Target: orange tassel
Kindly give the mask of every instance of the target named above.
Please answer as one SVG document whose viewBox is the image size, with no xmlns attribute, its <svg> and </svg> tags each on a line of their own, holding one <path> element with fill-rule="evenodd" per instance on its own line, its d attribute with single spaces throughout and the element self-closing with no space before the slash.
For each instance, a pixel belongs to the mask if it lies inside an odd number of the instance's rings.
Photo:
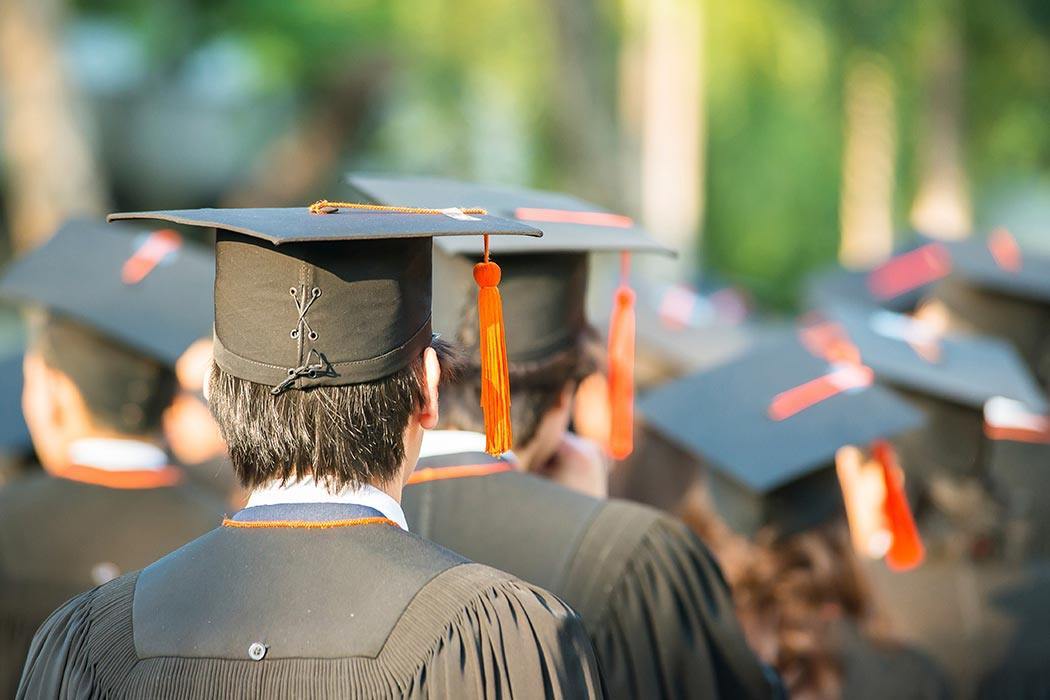
<svg viewBox="0 0 1050 700">
<path fill-rule="evenodd" d="M 487 234 L 484 238 L 485 249 L 484 261 L 475 265 L 473 272 L 474 278 L 479 287 L 478 300 L 479 329 L 481 362 L 481 405 L 484 416 L 486 436 L 486 453 L 497 456 L 510 450 L 513 446 L 510 407 L 510 392 L 504 321 L 500 294 L 498 288 L 501 277 L 501 270 L 497 264 L 489 261 L 489 240 Z"/>
<path fill-rule="evenodd" d="M 925 556 L 925 549 L 910 509 L 904 490 L 899 467 L 892 447 L 887 441 L 879 441 L 873 444 L 873 455 L 882 467 L 886 490 L 884 509 L 892 537 L 892 542 L 885 558 L 889 568 L 896 571 L 909 570 L 921 564 Z"/>
<path fill-rule="evenodd" d="M 610 324 L 608 353 L 609 357 L 610 432 L 609 441 L 609 452 L 614 459 L 625 459 L 633 450 L 633 438 L 634 420 L 633 416 L 635 345 L 635 294 L 629 285 L 629 254 L 622 253 L 621 282 L 616 291 L 613 313 Z"/>
</svg>

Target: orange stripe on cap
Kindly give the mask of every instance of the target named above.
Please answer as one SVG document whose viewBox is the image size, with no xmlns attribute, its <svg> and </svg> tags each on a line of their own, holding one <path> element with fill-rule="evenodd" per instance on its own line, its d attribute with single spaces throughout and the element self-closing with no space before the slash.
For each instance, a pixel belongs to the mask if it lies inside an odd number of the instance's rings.
<svg viewBox="0 0 1050 700">
<path fill-rule="evenodd" d="M 945 245 L 938 243 L 929 243 L 909 252 L 899 255 L 884 263 L 870 272 L 867 278 L 868 290 L 878 299 L 887 300 L 943 278 L 951 271 L 951 256 Z"/>
<path fill-rule="evenodd" d="M 872 444 L 872 455 L 882 468 L 886 492 L 883 507 L 892 538 L 890 546 L 885 556 L 887 566 L 893 571 L 905 571 L 919 566 L 925 558 L 925 549 L 909 506 L 903 484 L 902 471 L 897 462 L 896 454 L 889 442 L 882 439 Z"/>
<path fill-rule="evenodd" d="M 989 439 L 997 441 L 1009 441 L 1033 444 L 1050 444 L 1050 417 L 1028 411 L 1022 403 L 1001 397 L 996 397 L 987 402 L 984 409 L 984 433 Z"/>
<path fill-rule="evenodd" d="M 782 421 L 843 392 L 870 386 L 874 380 L 874 372 L 864 365 L 842 364 L 826 374 L 810 381 L 777 394 L 770 403 L 768 414 L 773 421 Z"/>
<path fill-rule="evenodd" d="M 151 233 L 125 262 L 122 268 L 121 275 L 122 283 L 130 285 L 137 284 L 144 280 L 164 259 L 178 250 L 182 245 L 183 239 L 179 233 L 171 229 L 161 229 Z"/>
<path fill-rule="evenodd" d="M 987 247 L 997 265 L 1002 269 L 1009 272 L 1018 272 L 1022 266 L 1022 255 L 1020 247 L 1010 232 L 1004 228 L 998 228 L 990 234 L 987 240 Z"/>
<path fill-rule="evenodd" d="M 268 521 L 239 521 L 227 518 L 221 522 L 224 527 L 247 529 L 279 528 L 316 529 L 322 530 L 374 524 L 382 524 L 399 527 L 397 523 L 384 517 L 369 517 L 353 519 L 324 521 L 282 521 L 278 520 Z"/>
<path fill-rule="evenodd" d="M 167 487 L 173 486 L 181 482 L 183 475 L 180 469 L 168 466 L 158 470 L 128 470 L 116 471 L 79 465 L 71 465 L 55 473 L 56 477 L 73 481 L 117 489 L 145 489 Z"/>
<path fill-rule="evenodd" d="M 407 480 L 409 485 L 424 483 L 435 481 L 486 476 L 513 470 L 513 466 L 506 462 L 495 462 L 491 463 L 433 468 L 425 468 L 414 471 Z"/>
<path fill-rule="evenodd" d="M 631 228 L 634 224 L 633 218 L 627 216 L 606 212 L 581 211 L 541 208 L 527 208 L 523 207 L 515 210 L 514 216 L 517 220 L 550 223 L 561 223 L 600 226 L 614 228 Z"/>
</svg>

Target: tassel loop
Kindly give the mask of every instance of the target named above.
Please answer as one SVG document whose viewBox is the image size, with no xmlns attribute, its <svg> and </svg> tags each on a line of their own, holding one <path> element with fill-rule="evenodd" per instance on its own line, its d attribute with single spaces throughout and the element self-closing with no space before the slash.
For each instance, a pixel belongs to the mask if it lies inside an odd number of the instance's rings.
<svg viewBox="0 0 1050 700">
<path fill-rule="evenodd" d="M 636 294 L 629 284 L 629 254 L 623 252 L 621 260 L 621 280 L 615 294 L 612 317 L 610 323 L 608 355 L 609 365 L 610 424 L 609 451 L 612 457 L 619 460 L 628 457 L 633 450 L 634 410 L 634 376 L 636 323 L 635 312 Z"/>
<path fill-rule="evenodd" d="M 481 405 L 484 417 L 486 437 L 486 452 L 496 457 L 510 450 L 513 446 L 510 407 L 509 371 L 507 357 L 502 301 L 498 287 L 501 277 L 501 270 L 497 264 L 489 260 L 488 236 L 485 236 L 485 252 L 484 261 L 474 265 L 473 275 L 478 287 L 478 308 L 481 363 Z"/>
</svg>

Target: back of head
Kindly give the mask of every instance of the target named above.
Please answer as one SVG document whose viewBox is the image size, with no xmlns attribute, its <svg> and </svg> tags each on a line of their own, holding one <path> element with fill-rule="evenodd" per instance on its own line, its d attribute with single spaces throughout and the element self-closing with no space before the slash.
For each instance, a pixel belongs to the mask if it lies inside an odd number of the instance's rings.
<svg viewBox="0 0 1050 700">
<path fill-rule="evenodd" d="M 93 423 L 101 429 L 124 435 L 143 436 L 156 433 L 161 428 L 161 417 L 174 398 L 177 384 L 173 371 L 159 362 L 143 354 L 62 316 L 43 314 L 31 321 L 31 350 L 36 352 L 47 366 L 68 376 L 80 393 Z"/>
<path fill-rule="evenodd" d="M 594 330 L 585 325 L 565 347 L 529 360 L 515 360 L 512 355 L 507 362 L 512 393 L 511 415 L 515 446 L 526 445 L 533 441 L 544 415 L 558 403 L 564 392 L 595 371 L 599 363 L 595 349 Z M 459 379 L 444 390 L 441 396 L 443 424 L 458 429 L 482 432 L 484 428 L 484 415 L 477 399 L 481 388 L 481 372 L 477 312 L 475 306 L 467 304 L 456 331 L 455 342 L 464 349 L 466 357 Z"/>
<path fill-rule="evenodd" d="M 334 386 L 318 386 L 275 394 L 270 386 L 240 378 L 213 364 L 208 386 L 209 405 L 228 446 L 230 458 L 241 485 L 250 489 L 272 482 L 288 482 L 307 475 L 335 487 L 388 483 L 398 475 L 405 456 L 404 434 L 411 415 L 427 400 L 422 355 L 406 367 L 378 380 Z M 432 342 L 442 368 L 443 380 L 455 376 L 458 361 L 451 347 L 438 339 Z"/>
</svg>

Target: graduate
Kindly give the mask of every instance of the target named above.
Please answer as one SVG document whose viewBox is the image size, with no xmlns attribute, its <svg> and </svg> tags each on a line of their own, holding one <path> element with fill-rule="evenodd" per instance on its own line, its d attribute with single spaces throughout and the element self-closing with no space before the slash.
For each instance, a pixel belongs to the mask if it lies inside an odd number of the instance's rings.
<svg viewBox="0 0 1050 700">
<path fill-rule="evenodd" d="M 634 473 L 635 493 L 648 501 L 683 513 L 723 560 L 747 634 L 766 661 L 776 666 L 793 696 L 808 698 L 948 697 L 947 685 L 929 659 L 881 633 L 871 584 L 860 564 L 861 558 L 882 560 L 895 571 L 920 566 L 924 553 L 904 497 L 900 473 L 887 439 L 920 427 L 923 415 L 886 389 L 876 386 L 870 368 L 847 360 L 828 363 L 790 334 L 756 348 L 726 365 L 677 380 L 648 394 L 639 405 L 646 423 L 663 445 L 664 467 L 656 474 Z"/>
<path fill-rule="evenodd" d="M 889 574 L 876 568 L 870 572 L 887 605 L 888 616 L 900 632 L 936 658 L 948 671 L 958 694 L 968 696 L 983 686 L 996 696 L 995 684 L 1018 691 L 1050 687 L 1045 655 L 1046 600 L 1050 600 L 1050 573 L 1045 556 L 1046 545 L 1035 538 L 1043 528 L 1038 519 L 1047 462 L 1045 444 L 1017 445 L 1015 440 L 1036 437 L 1047 408 L 1045 394 L 1014 347 L 999 338 L 941 332 L 927 322 L 893 314 L 841 307 L 828 312 L 880 382 L 895 389 L 926 414 L 925 428 L 901 436 L 895 443 L 909 476 L 908 491 L 928 553 L 925 564 L 909 572 Z M 981 680 L 989 675 L 999 679 L 994 682 Z"/>
<path fill-rule="evenodd" d="M 13 263 L 0 281 L 0 295 L 30 307 L 29 344 L 24 356 L 24 414 L 43 471 L 13 481 L 0 490 L 0 696 L 13 696 L 33 632 L 55 608 L 73 595 L 139 568 L 213 527 L 224 504 L 187 484 L 182 471 L 172 466 L 161 433 L 162 416 L 175 394 L 174 360 L 210 323 L 211 275 L 207 255 L 171 237 L 160 254 L 158 235 L 145 231 L 121 231 L 100 222 L 75 222 L 64 225 L 45 245 Z"/>
<path fill-rule="evenodd" d="M 434 180 L 351 176 L 350 185 L 373 200 L 431 206 L 447 199 L 478 204 L 521 220 L 542 222 L 544 239 L 493 241 L 502 267 L 502 296 L 507 325 L 507 360 L 515 399 L 510 407 L 513 439 L 494 448 L 483 433 L 486 417 L 476 398 L 485 350 L 472 307 L 471 268 L 477 261 L 476 251 L 450 239 L 437 242 L 435 317 L 439 329 L 471 350 L 470 367 L 443 395 L 444 429 L 425 435 L 419 464 L 404 495 L 405 514 L 421 534 L 468 557 L 508 570 L 557 594 L 581 613 L 597 654 L 609 694 L 615 698 L 772 697 L 779 688 L 748 647 L 734 615 L 732 602 L 720 571 L 707 549 L 679 521 L 640 505 L 594 497 L 605 492 L 606 476 L 602 458 L 595 446 L 566 432 L 576 384 L 596 368 L 587 351 L 590 333 L 583 306 L 591 251 L 657 251 L 661 248 L 628 220 L 568 196 Z"/>
<path fill-rule="evenodd" d="M 207 534 L 143 569 L 79 596 L 54 613 L 36 635 L 19 691 L 19 697 L 242 698 L 273 697 L 350 698 L 438 697 L 459 698 L 599 698 L 600 677 L 579 617 L 554 595 L 497 570 L 468 561 L 409 532 L 398 500 L 425 431 L 438 422 L 438 387 L 451 349 L 431 334 L 431 238 L 472 234 L 480 247 L 480 235 L 541 234 L 536 229 L 471 210 L 386 209 L 320 202 L 308 208 L 168 211 L 112 215 L 110 219 L 156 219 L 217 229 L 213 368 L 208 384 L 209 404 L 225 437 L 239 481 L 251 492 L 247 506 Z M 499 269 L 490 261 L 481 276 L 492 293 Z"/>
</svg>

